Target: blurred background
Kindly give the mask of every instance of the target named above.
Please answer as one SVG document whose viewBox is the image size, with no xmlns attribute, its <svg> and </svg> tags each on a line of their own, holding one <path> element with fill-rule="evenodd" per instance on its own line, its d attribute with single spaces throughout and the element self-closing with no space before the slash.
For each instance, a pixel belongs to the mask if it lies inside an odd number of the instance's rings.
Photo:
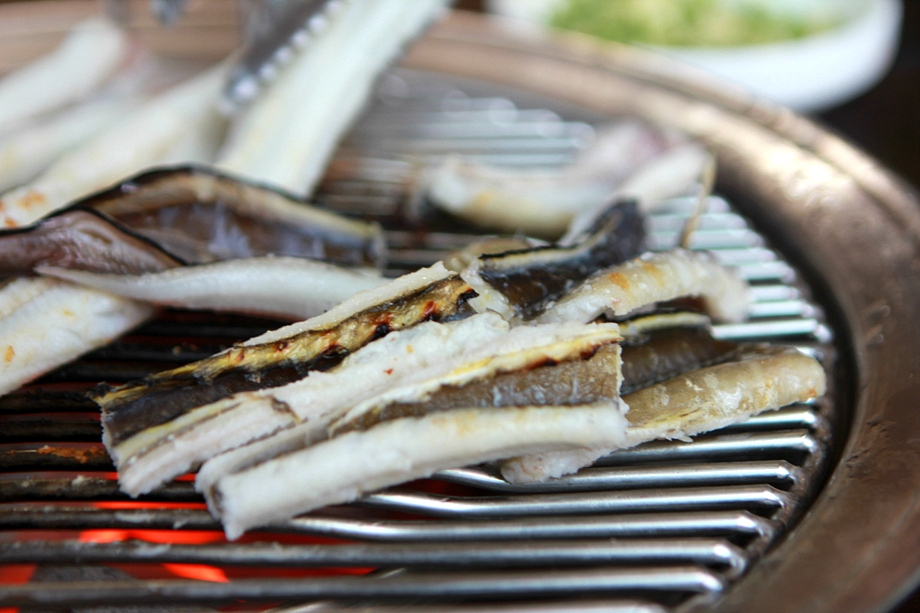
<svg viewBox="0 0 920 613">
<path fill-rule="evenodd" d="M 915 186 L 920 186 L 920 3 L 916 0 L 905 0 L 904 5 L 904 14 L 898 51 L 890 72 L 874 87 L 863 95 L 820 113 L 818 119 L 851 139 L 906 178 Z"/>
<path fill-rule="evenodd" d="M 758 92 L 808 115 L 862 147 L 915 186 L 920 186 L 920 0 L 456 0 L 455 7 L 476 12 L 495 12 L 587 30 L 597 34 L 628 39 L 737 80 L 748 88 L 772 88 L 776 94 Z M 740 16 L 713 9 L 713 5 L 741 7 Z M 793 17 L 777 19 L 761 9 L 766 6 Z M 619 12 L 626 16 L 616 16 L 611 26 L 609 14 Z M 803 11 L 807 11 L 805 20 L 794 18 Z M 1 4 L 32 0 L 0 0 Z M 608 21 L 594 17 L 599 11 Z"/>
<path fill-rule="evenodd" d="M 854 142 L 906 179 L 916 187 L 920 186 L 920 0 L 903 0 L 900 33 L 890 66 L 883 69 L 879 80 L 866 91 L 848 99 L 833 101 L 830 106 L 822 105 L 808 114 L 820 123 Z M 528 3 L 532 5 L 546 4 L 555 0 L 466 0 L 459 0 L 458 7 L 466 10 L 485 11 L 506 5 Z M 847 70 L 845 62 L 834 69 L 843 72 Z M 848 4 L 842 1 L 832 0 L 837 4 Z"/>
</svg>

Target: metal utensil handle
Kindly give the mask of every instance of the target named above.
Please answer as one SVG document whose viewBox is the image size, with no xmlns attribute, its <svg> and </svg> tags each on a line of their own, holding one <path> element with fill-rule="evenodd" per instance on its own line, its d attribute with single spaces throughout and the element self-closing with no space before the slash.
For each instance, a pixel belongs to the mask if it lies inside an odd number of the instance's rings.
<svg viewBox="0 0 920 613">
<path fill-rule="evenodd" d="M 226 106 L 233 108 L 254 98 L 263 84 L 271 81 L 280 67 L 293 57 L 295 49 L 308 45 L 311 38 L 320 33 L 326 26 L 331 15 L 341 4 L 342 0 L 263 0 L 252 7 L 247 22 L 247 44 L 239 61 L 228 79 L 223 95 Z"/>
</svg>

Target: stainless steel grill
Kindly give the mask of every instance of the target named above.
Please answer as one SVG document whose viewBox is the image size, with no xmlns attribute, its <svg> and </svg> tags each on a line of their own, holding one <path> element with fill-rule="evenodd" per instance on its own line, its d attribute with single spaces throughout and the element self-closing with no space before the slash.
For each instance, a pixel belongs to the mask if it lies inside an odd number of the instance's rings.
<svg viewBox="0 0 920 613">
<path fill-rule="evenodd" d="M 98 410 L 80 393 L 98 381 L 119 382 L 205 356 L 275 325 L 258 319 L 168 311 L 130 335 L 0 401 L 0 565 L 39 565 L 30 582 L 0 586 L 0 604 L 61 608 L 146 603 L 245 605 L 246 610 L 290 602 L 314 602 L 309 611 L 361 605 L 563 610 L 574 608 L 652 612 L 706 605 L 740 579 L 805 510 L 828 470 L 832 431 L 841 418 L 834 391 L 817 403 L 791 406 L 686 442 L 660 441 L 611 455 L 573 476 L 538 485 L 509 486 L 490 465 L 444 471 L 428 480 L 365 496 L 353 505 L 322 510 L 227 544 L 186 478 L 133 502 L 119 492 L 100 438 Z M 419 169 L 449 151 L 496 163 L 552 166 L 566 163 L 593 139 L 596 116 L 548 100 L 489 94 L 494 86 L 456 81 L 428 73 L 400 70 L 382 83 L 380 98 L 344 144 L 319 195 L 333 209 L 379 220 L 387 227 L 392 275 L 432 263 L 476 236 L 430 212 L 418 226 L 402 222 Z M 692 241 L 695 249 L 713 249 L 720 259 L 738 267 L 755 288 L 750 322 L 715 328 L 722 338 L 783 341 L 819 356 L 833 372 L 832 333 L 793 267 L 721 197 L 713 196 Z M 655 249 L 671 248 L 695 203 L 690 198 L 672 200 L 650 219 L 650 242 Z"/>
</svg>

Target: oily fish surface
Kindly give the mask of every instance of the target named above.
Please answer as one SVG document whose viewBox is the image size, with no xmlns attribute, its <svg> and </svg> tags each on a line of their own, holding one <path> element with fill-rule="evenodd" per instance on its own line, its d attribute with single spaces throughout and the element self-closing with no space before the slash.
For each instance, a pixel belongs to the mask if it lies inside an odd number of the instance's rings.
<svg viewBox="0 0 920 613">
<path fill-rule="evenodd" d="M 275 451 L 281 442 L 273 434 L 287 431 L 284 436 L 313 437 L 308 431 L 322 432 L 328 421 L 349 408 L 434 365 L 444 365 L 446 355 L 462 351 L 465 346 L 486 346 L 507 332 L 508 324 L 495 315 L 470 318 L 449 324 L 426 322 L 390 334 L 367 345 L 346 358 L 339 366 L 327 372 L 311 372 L 304 378 L 281 386 L 237 393 L 199 408 L 173 421 L 168 435 L 159 437 L 118 467 L 120 484 L 127 492 L 144 491 L 225 451 L 234 450 L 222 456 L 224 462 L 241 454 L 236 449 L 260 438 Z"/>
<path fill-rule="evenodd" d="M 610 443 L 616 432 L 622 440 L 625 422 L 618 403 L 575 407 L 520 407 L 460 409 L 385 422 L 367 431 L 355 431 L 224 478 L 217 483 L 212 499 L 212 512 L 219 514 L 229 538 L 236 538 L 249 528 L 282 520 L 318 507 L 346 502 L 365 492 L 429 475 L 438 470 L 540 451 L 592 447 Z"/>
<path fill-rule="evenodd" d="M 321 360 L 356 350 L 379 334 L 383 325 L 388 331 L 454 312 L 468 286 L 441 268 L 431 275 L 427 269 L 405 277 L 418 277 L 410 283 L 408 279 L 400 278 L 384 286 L 360 293 L 324 314 L 265 334 L 208 358 L 100 393 L 95 399 L 103 408 L 104 442 L 116 461 L 138 452 L 171 430 L 170 423 L 209 403 L 238 392 L 284 384 L 302 377 Z"/>
<path fill-rule="evenodd" d="M 282 386 L 305 377 L 327 354 L 326 347 L 337 346 L 336 356 L 358 349 L 373 339 L 383 325 L 389 330 L 414 325 L 423 320 L 454 312 L 468 286 L 442 269 L 433 279 L 421 270 L 413 276 L 420 277 L 411 283 L 399 279 L 383 287 L 363 292 L 321 316 L 271 332 L 204 361 L 154 376 L 103 395 L 96 400 L 104 407 L 104 440 L 119 469 L 121 488 L 133 495 L 143 493 L 215 454 L 267 434 L 296 418 L 283 404 L 272 403 L 271 418 L 254 430 L 250 438 L 221 438 L 235 418 L 251 413 L 245 392 Z M 205 446 L 198 438 L 212 428 L 215 434 Z M 186 444 L 197 439 L 196 445 Z"/>
<path fill-rule="evenodd" d="M 538 395 L 547 404 L 583 404 L 616 401 L 619 382 L 619 337 L 617 325 L 572 324 L 513 328 L 496 314 L 487 313 L 449 324 L 426 323 L 409 330 L 392 334 L 357 352 L 332 373 L 316 373 L 298 383 L 237 398 L 234 410 L 261 415 L 260 422 L 272 421 L 272 409 L 282 403 L 300 422 L 271 436 L 220 455 L 205 463 L 199 472 L 195 487 L 206 494 L 219 478 L 350 431 L 370 429 L 383 422 L 410 416 L 414 417 L 460 408 L 520 405 Z M 596 383 L 597 371 L 588 376 L 568 371 L 571 364 L 580 363 L 589 355 L 599 364 L 594 370 L 605 368 L 612 373 L 605 386 Z M 559 373 L 569 373 L 566 377 L 553 377 Z M 364 385 L 351 384 L 359 379 Z"/>
<path fill-rule="evenodd" d="M 697 433 L 734 423 L 756 413 L 819 397 L 826 392 L 826 375 L 819 362 L 793 348 L 779 347 L 750 352 L 737 361 L 692 371 L 627 395 L 623 399 L 630 405 L 628 439 L 636 443 L 655 438 L 673 438 L 684 439 Z"/>
<path fill-rule="evenodd" d="M 558 321 L 591 321 L 603 314 L 615 318 L 621 318 L 645 306 L 686 296 L 697 296 L 702 299 L 707 312 L 717 321 L 734 322 L 743 320 L 747 314 L 750 298 L 747 283 L 731 269 L 720 264 L 710 253 L 676 249 L 671 251 L 656 253 L 646 253 L 636 258 L 597 272 L 546 310 L 536 321 L 543 323 Z"/>
<path fill-rule="evenodd" d="M 307 423 L 217 458 L 202 468 L 197 486 L 204 491 L 212 511 L 221 517 L 229 534 L 334 502 L 343 502 L 364 491 L 402 482 L 443 468 L 505 457 L 527 450 L 568 449 L 610 440 L 623 430 L 622 412 L 617 395 L 600 403 L 567 405 L 571 412 L 552 412 L 552 407 L 454 407 L 442 402 L 441 392 L 445 389 L 484 384 L 487 397 L 510 389 L 502 379 L 523 371 L 554 370 L 571 361 L 582 361 L 598 354 L 601 349 L 620 339 L 616 324 L 569 324 L 515 327 L 484 345 L 470 347 L 435 364 L 404 375 L 398 384 L 348 409 L 330 425 L 324 436 Z M 290 481 L 288 470 L 311 482 L 295 492 L 287 492 Z M 389 413 L 388 408 L 399 404 L 416 408 L 411 415 Z M 503 322 L 496 314 L 483 314 L 456 324 L 488 319 Z M 619 368 L 619 351 L 610 352 L 614 363 L 613 380 Z M 589 427 L 585 424 L 600 419 L 605 428 Z M 214 465 L 223 467 L 223 473 L 215 475 Z M 580 400 L 569 388 L 569 400 Z M 228 463 L 228 456 L 236 456 L 240 462 Z M 263 479 L 279 480 L 277 484 L 261 483 Z M 331 474 L 325 463 L 336 465 Z M 204 479 L 213 485 L 206 489 Z"/>
<path fill-rule="evenodd" d="M 720 350 L 710 356 L 721 363 L 703 367 L 696 365 L 687 371 L 623 396 L 621 400 L 628 405 L 626 439 L 626 447 L 661 438 L 688 440 L 691 436 L 742 421 L 758 413 L 817 398 L 826 392 L 825 371 L 817 360 L 790 347 L 740 346 L 736 349 Z M 596 448 L 571 451 L 542 453 L 513 458 L 502 462 L 501 473 L 511 483 L 528 483 L 572 473 L 621 446 L 601 444 Z M 624 350 L 624 375 L 635 369 L 625 361 L 639 357 L 631 347 Z M 690 357 L 691 363 L 696 361 L 694 352 Z"/>
</svg>

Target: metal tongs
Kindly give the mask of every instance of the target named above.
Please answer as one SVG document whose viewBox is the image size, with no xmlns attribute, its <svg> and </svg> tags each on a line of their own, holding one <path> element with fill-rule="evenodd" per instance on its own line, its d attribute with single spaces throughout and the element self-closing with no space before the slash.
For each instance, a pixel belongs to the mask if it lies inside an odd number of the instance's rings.
<svg viewBox="0 0 920 613">
<path fill-rule="evenodd" d="M 344 0 L 239 0 L 243 5 L 243 14 L 247 16 L 245 23 L 244 45 L 240 55 L 225 84 L 223 95 L 223 103 L 226 108 L 235 109 L 253 99 L 265 84 L 273 80 L 281 67 L 293 57 L 296 51 L 306 46 L 310 40 L 323 31 Z M 181 16 L 189 0 L 150 0 L 150 10 L 163 25 L 172 26 Z M 108 6 L 110 14 L 122 21 L 126 20 L 125 0 L 110 0 Z"/>
</svg>

